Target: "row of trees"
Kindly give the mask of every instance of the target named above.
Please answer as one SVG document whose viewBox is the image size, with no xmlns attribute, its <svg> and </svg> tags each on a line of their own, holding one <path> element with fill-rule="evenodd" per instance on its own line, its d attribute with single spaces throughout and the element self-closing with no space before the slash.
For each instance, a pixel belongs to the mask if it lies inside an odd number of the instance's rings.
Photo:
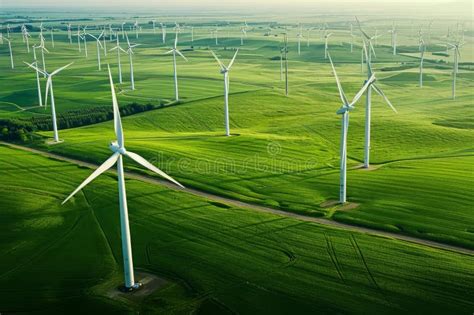
<svg viewBox="0 0 474 315">
<path fill-rule="evenodd" d="M 34 131 L 48 131 L 52 130 L 52 118 L 49 116 L 41 116 L 39 117 L 4 119 L 0 119 L 0 139 L 7 141 L 15 141 L 26 142 L 37 138 Z M 58 129 L 64 129 L 78 127 L 102 122 L 113 119 L 113 109 L 109 106 L 100 106 L 92 108 L 74 110 L 58 114 L 57 119 Z M 120 107 L 120 112 L 122 116 L 126 116 L 155 109 L 163 105 L 143 104 L 132 103 L 127 105 Z"/>
</svg>

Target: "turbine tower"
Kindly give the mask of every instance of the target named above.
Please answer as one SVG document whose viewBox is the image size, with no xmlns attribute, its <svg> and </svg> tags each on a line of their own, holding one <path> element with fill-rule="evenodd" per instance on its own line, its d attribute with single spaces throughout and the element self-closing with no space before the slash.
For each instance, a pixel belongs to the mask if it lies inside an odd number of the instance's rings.
<svg viewBox="0 0 474 315">
<path fill-rule="evenodd" d="M 454 52 L 453 72 L 452 91 L 452 99 L 455 100 L 456 96 L 456 82 L 458 71 L 458 64 L 460 55 L 460 51 L 458 50 L 465 44 L 463 43 L 458 42 L 453 44 L 449 43 L 448 44 Z"/>
<path fill-rule="evenodd" d="M 122 73 L 121 62 L 120 53 L 121 51 L 125 53 L 127 53 L 128 52 L 121 48 L 119 41 L 119 36 L 116 36 L 116 46 L 111 49 L 110 50 L 110 51 L 117 50 L 118 69 L 119 77 L 119 83 L 122 84 Z"/>
<path fill-rule="evenodd" d="M 134 48 L 140 45 L 141 44 L 131 44 L 128 37 L 127 33 L 125 33 L 126 37 L 127 43 L 128 48 L 126 52 L 129 56 L 130 68 L 131 89 L 134 90 L 135 90 L 134 78 L 133 65 L 133 60 L 132 55 L 134 54 L 133 49 Z"/>
<path fill-rule="evenodd" d="M 109 147 L 113 154 L 87 178 L 61 203 L 64 204 L 78 192 L 100 175 L 109 169 L 115 164 L 117 164 L 117 175 L 119 196 L 120 218 L 122 250 L 124 269 L 124 276 L 125 280 L 124 287 L 125 291 L 132 291 L 141 287 L 141 283 L 135 281 L 134 276 L 133 261 L 129 223 L 128 210 L 123 164 L 123 156 L 129 157 L 140 165 L 172 182 L 180 187 L 184 188 L 181 184 L 159 169 L 139 155 L 125 149 L 123 131 L 118 104 L 115 93 L 110 67 L 108 67 L 110 85 L 111 87 L 114 118 L 114 125 L 116 140 L 110 143 Z"/>
<path fill-rule="evenodd" d="M 73 64 L 73 62 L 66 65 L 50 73 L 46 72 L 45 72 L 34 65 L 25 62 L 29 67 L 46 75 L 47 79 L 46 92 L 45 102 L 45 106 L 47 106 L 48 94 L 49 91 L 51 94 L 51 103 L 52 119 L 54 135 L 54 142 L 56 143 L 60 142 L 58 132 L 57 122 L 56 115 L 55 103 L 52 78 L 57 74 L 68 67 Z"/>
<path fill-rule="evenodd" d="M 381 96 L 383 97 L 385 101 L 392 110 L 396 113 L 396 110 L 380 88 L 375 85 L 371 83 L 368 88 L 366 98 L 365 119 L 366 117 L 365 126 L 365 132 L 364 155 L 364 168 L 369 168 L 370 164 L 370 154 L 371 132 L 371 96 L 372 88 Z M 366 82 L 368 82 L 372 77 L 375 78 L 375 75 L 372 70 L 371 65 L 371 52 L 373 52 L 375 57 L 375 52 L 373 48 L 372 41 L 377 36 L 370 37 L 363 30 L 360 25 L 359 21 L 357 20 L 360 30 L 363 36 L 363 51 L 366 58 L 367 70 L 367 78 Z"/>
<path fill-rule="evenodd" d="M 220 73 L 223 74 L 224 78 L 224 112 L 225 122 L 226 136 L 230 136 L 229 115 L 228 101 L 229 85 L 229 72 L 235 60 L 238 53 L 238 49 L 237 49 L 232 59 L 228 65 L 229 66 L 225 66 L 219 59 L 213 51 L 211 50 L 212 55 L 213 55 L 220 67 Z"/>
<path fill-rule="evenodd" d="M 328 57 L 330 61 L 333 73 L 335 77 L 339 93 L 340 98 L 342 102 L 342 106 L 336 113 L 342 116 L 341 132 L 340 153 L 340 181 L 339 202 L 342 204 L 346 202 L 346 191 L 347 161 L 347 136 L 349 124 L 349 112 L 353 110 L 355 105 L 365 91 L 375 80 L 375 76 L 372 76 L 363 86 L 355 96 L 351 102 L 349 102 L 344 92 L 340 83 L 330 55 L 328 53 Z"/>
<path fill-rule="evenodd" d="M 176 54 L 177 54 L 182 57 L 185 61 L 187 61 L 186 57 L 177 49 L 178 38 L 176 32 L 176 35 L 173 48 L 169 51 L 164 54 L 168 54 L 172 53 L 173 55 L 173 63 L 174 75 L 175 95 L 175 100 L 178 101 L 179 101 L 178 81 L 177 72 Z"/>
</svg>

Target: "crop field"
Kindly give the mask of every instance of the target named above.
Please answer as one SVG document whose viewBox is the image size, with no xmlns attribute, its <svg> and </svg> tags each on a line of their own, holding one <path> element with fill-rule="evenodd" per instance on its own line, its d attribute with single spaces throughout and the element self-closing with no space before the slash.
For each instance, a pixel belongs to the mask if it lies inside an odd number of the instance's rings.
<svg viewBox="0 0 474 315">
<path fill-rule="evenodd" d="M 82 115 L 77 128 L 59 128 L 60 143 L 52 144 L 51 107 L 39 106 L 35 70 L 25 65 L 34 61 L 22 39 L 20 24 L 6 13 L 0 17 L 4 42 L 0 46 L 0 151 L 0 314 L 21 313 L 297 314 L 471 314 L 474 310 L 474 235 L 474 46 L 472 24 L 464 26 L 456 84 L 456 99 L 452 99 L 454 50 L 446 50 L 446 42 L 452 41 L 457 20 L 442 19 L 428 25 L 427 20 L 398 19 L 398 53 L 393 55 L 390 40 L 392 21 L 360 16 L 361 25 L 369 34 L 380 33 L 373 46 L 372 67 L 379 86 L 397 110 L 393 111 L 377 93 L 372 93 L 371 166 L 364 169 L 365 95 L 351 112 L 347 143 L 347 204 L 339 205 L 341 116 L 335 113 L 342 106 L 330 61 L 325 56 L 324 30 L 309 18 L 301 18 L 303 37 L 298 55 L 299 24 L 287 17 L 253 17 L 246 20 L 246 36 L 242 35 L 243 20 L 233 16 L 223 18 L 174 16 L 161 19 L 168 30 L 164 44 L 159 23 L 153 31 L 151 17 L 95 16 L 72 22 L 73 16 L 29 16 L 30 46 L 39 44 L 40 21 L 45 25 L 45 62 L 48 73 L 74 61 L 72 65 L 54 76 L 54 98 L 60 123 Z M 108 145 L 115 137 L 107 64 L 111 69 L 120 108 L 126 146 L 192 190 L 179 189 L 125 176 L 135 269 L 164 279 L 165 285 L 142 299 L 112 298 L 109 293 L 123 281 L 120 214 L 117 198 L 117 174 L 109 172 L 89 184 L 64 205 L 60 204 L 92 171 L 79 163 L 102 164 L 111 154 Z M 363 44 L 355 18 L 330 16 L 320 17 L 331 35 L 327 47 L 347 98 L 352 99 L 367 79 L 367 64 L 361 62 Z M 78 51 L 77 24 L 84 26 L 96 37 L 102 32 L 96 25 L 116 28 L 121 47 L 127 50 L 127 40 L 119 30 L 123 20 L 130 42 L 138 44 L 132 56 L 135 91 L 131 89 L 129 55 L 120 53 L 123 83 L 119 84 L 116 40 L 101 40 L 101 70 L 98 71 L 96 41 L 88 35 L 86 58 L 82 39 Z M 238 49 L 237 57 L 229 74 L 230 137 L 224 135 L 224 78 L 211 50 L 227 65 Z M 8 140 L 8 124 L 31 124 L 42 119 L 49 127 L 25 130 L 22 139 Z M 172 48 L 176 37 L 185 60 L 177 54 L 177 72 L 180 99 L 175 101 Z M 284 31 L 288 37 L 288 96 L 286 90 L 280 52 L 284 45 Z M 420 59 L 418 29 L 422 28 L 426 44 L 422 88 L 419 84 Z M 128 158 L 123 158 L 126 174 L 155 175 Z M 5 27 L 9 22 L 14 70 L 11 66 Z M 133 104 L 150 106 L 140 112 L 128 112 Z M 73 24 L 71 43 L 66 32 L 69 18 Z M 142 27 L 137 36 L 131 26 L 136 19 Z M 301 220 L 301 216 L 323 220 L 329 224 Z M 43 102 L 47 80 L 40 75 Z M 222 203 L 206 198 L 205 193 L 223 199 Z M 416 239 L 413 243 L 384 233 Z M 49 28 L 55 29 L 53 48 Z M 451 251 L 431 243 L 453 246 Z M 35 51 L 42 69 L 40 48 Z M 180 23 L 180 31 L 175 31 L 175 20 Z M 212 32 L 218 27 L 218 42 Z M 99 117 L 98 124 L 86 118 Z M 345 230 L 346 224 L 359 230 Z"/>
</svg>

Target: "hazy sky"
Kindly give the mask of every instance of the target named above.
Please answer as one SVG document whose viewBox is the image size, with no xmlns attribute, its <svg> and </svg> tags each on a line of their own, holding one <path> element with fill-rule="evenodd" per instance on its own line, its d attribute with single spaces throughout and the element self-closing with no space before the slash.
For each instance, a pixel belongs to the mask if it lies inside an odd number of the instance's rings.
<svg viewBox="0 0 474 315">
<path fill-rule="evenodd" d="M 30 7 L 48 9 L 107 7 L 114 10 L 118 10 L 131 7 L 138 11 L 146 9 L 158 10 L 169 9 L 180 10 L 191 9 L 200 11 L 207 10 L 232 9 L 247 10 L 251 12 L 256 9 L 269 11 L 282 10 L 288 9 L 294 11 L 298 9 L 303 10 L 307 8 L 324 11 L 339 9 L 339 8 L 347 10 L 355 9 L 378 10 L 388 10 L 395 7 L 399 13 L 405 12 L 409 15 L 414 13 L 423 14 L 422 8 L 434 12 L 438 11 L 442 14 L 446 10 L 453 11 L 456 7 L 459 12 L 466 14 L 472 14 L 472 0 L 0 0 L 0 8 L 21 8 Z M 105 10 L 100 13 L 106 13 Z"/>
</svg>

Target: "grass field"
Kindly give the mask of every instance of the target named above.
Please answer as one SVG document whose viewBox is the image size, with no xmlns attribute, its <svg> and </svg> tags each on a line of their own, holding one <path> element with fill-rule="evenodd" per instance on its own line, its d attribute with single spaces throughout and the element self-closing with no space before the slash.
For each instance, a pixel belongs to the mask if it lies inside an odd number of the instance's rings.
<svg viewBox="0 0 474 315">
<path fill-rule="evenodd" d="M 112 67 L 120 104 L 168 104 L 158 109 L 123 118 L 126 145 L 189 187 L 225 197 L 288 211 L 417 237 L 474 249 L 474 119 L 473 32 L 466 32 L 466 45 L 462 47 L 456 100 L 451 99 L 452 52 L 447 58 L 436 54 L 445 51 L 445 29 L 452 21 L 436 21 L 426 55 L 423 88 L 418 87 L 418 41 L 411 21 L 400 22 L 399 54 L 393 57 L 387 33 L 378 40 L 373 66 L 380 86 L 399 112 L 395 113 L 373 93 L 371 159 L 373 170 L 360 169 L 364 147 L 364 96 L 352 112 L 348 140 L 348 198 L 351 210 L 325 204 L 338 199 L 340 118 L 335 112 L 341 106 L 329 62 L 324 57 L 324 41 L 319 30 L 312 30 L 310 41 L 301 43 L 301 55 L 297 55 L 296 24 L 281 24 L 268 31 L 268 24 L 249 20 L 248 36 L 240 46 L 239 22 L 220 26 L 218 46 L 208 33 L 218 22 L 188 19 L 184 25 L 195 25 L 195 39 L 192 44 L 189 26 L 182 30 L 179 47 L 188 60 L 177 59 L 181 103 L 174 104 L 172 56 L 163 54 L 171 48 L 174 38 L 172 18 L 167 18 L 168 32 L 166 44 L 161 43 L 161 32 L 153 33 L 145 17 L 139 21 L 145 29 L 138 39 L 130 32 L 130 41 L 142 44 L 133 56 L 136 91 L 130 89 L 128 56 L 121 55 L 124 83 L 118 84 L 115 51 L 102 56 L 102 71 L 97 70 L 95 43 L 88 40 L 88 58 L 78 52 L 76 36 L 70 45 L 64 31 L 56 32 L 54 50 L 46 32 L 46 64 L 49 71 L 74 61 L 74 65 L 54 77 L 54 90 L 58 114 L 112 104 L 105 63 Z M 471 314 L 474 308 L 473 257 L 394 240 L 336 229 L 284 217 L 235 208 L 135 180 L 127 180 L 135 266 L 168 279 L 168 285 L 139 304 L 105 298 L 107 286 L 120 283 L 122 275 L 117 193 L 113 175 L 103 176 L 77 196 L 72 203 L 61 207 L 59 202 L 91 172 L 80 167 L 0 146 L 0 201 L 1 215 L 0 259 L 0 312 L 60 313 L 66 311 L 112 313 L 116 312 L 224 314 L 350 313 L 369 314 L 431 313 Z M 38 107 L 35 73 L 22 62 L 32 60 L 18 32 L 13 34 L 15 70 L 10 69 L 8 46 L 0 44 L 0 119 L 49 116 L 51 110 Z M 64 142 L 53 146 L 40 141 L 24 145 L 99 164 L 111 154 L 106 145 L 115 138 L 111 121 L 58 132 Z M 353 54 L 350 50 L 349 21 L 326 17 L 333 34 L 328 47 L 347 95 L 352 97 L 368 77 L 360 63 L 361 54 L 360 39 L 355 40 Z M 223 79 L 209 49 L 214 50 L 227 64 L 237 47 L 240 51 L 230 74 L 230 122 L 232 137 L 224 137 Z M 289 97 L 284 96 L 284 82 L 280 80 L 279 50 L 285 25 L 289 33 Z M 391 27 L 387 21 L 363 19 L 363 25 L 371 32 Z M 93 24 L 104 23 L 102 17 L 86 22 L 94 35 Z M 126 169 L 144 172 L 128 160 Z M 49 138 L 53 134 L 43 130 L 37 134 Z M 36 44 L 38 33 L 33 30 L 31 42 Z M 107 42 L 109 50 L 116 42 Z"/>
<path fill-rule="evenodd" d="M 221 314 L 232 311 L 244 314 L 266 313 L 270 314 L 327 312 L 350 313 L 468 313 L 474 308 L 472 285 L 474 272 L 472 257 L 378 237 L 346 232 L 292 219 L 224 206 L 182 193 L 132 180 L 127 180 L 135 266 L 150 271 L 170 280 L 166 288 L 149 297 L 139 305 L 114 302 L 103 297 L 104 283 L 120 281 L 121 259 L 115 176 L 103 176 L 86 189 L 68 205 L 60 206 L 60 202 L 89 171 L 72 165 L 0 146 L 0 165 L 2 199 L 1 266 L 3 271 L 0 276 L 2 312 L 28 312 L 51 313 L 75 310 L 82 313 L 91 311 L 124 312 L 134 309 L 143 312 L 158 311 L 177 314 L 195 309 L 207 314 Z"/>
</svg>

